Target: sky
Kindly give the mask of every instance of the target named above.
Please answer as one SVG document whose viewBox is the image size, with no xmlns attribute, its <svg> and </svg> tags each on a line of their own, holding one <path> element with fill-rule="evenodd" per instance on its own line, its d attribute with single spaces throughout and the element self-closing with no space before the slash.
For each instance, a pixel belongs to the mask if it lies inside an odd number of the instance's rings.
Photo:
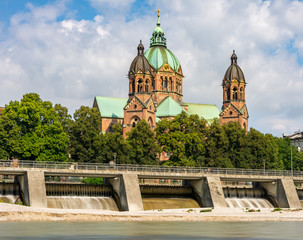
<svg viewBox="0 0 303 240">
<path fill-rule="evenodd" d="M 149 47 L 149 41 L 157 20 L 157 10 L 160 9 L 160 23 L 167 39 L 167 46 L 180 61 L 185 78 L 183 84 L 183 101 L 191 103 L 215 104 L 221 110 L 223 93 L 221 84 L 226 70 L 229 66 L 231 53 L 234 49 L 238 57 L 238 64 L 244 73 L 247 84 L 246 89 L 246 102 L 249 113 L 249 126 L 262 132 L 280 136 L 284 133 L 292 133 L 303 128 L 303 1 L 287 0 L 206 0 L 200 1 L 190 0 L 29 0 L 0 0 L 0 106 L 4 106 L 11 101 L 20 100 L 24 94 L 32 92 L 38 93 L 42 99 L 66 106 L 71 114 L 82 105 L 91 107 L 95 96 L 128 97 L 128 83 L 127 74 L 131 63 L 137 53 L 137 46 L 141 39 L 146 51 Z"/>
</svg>

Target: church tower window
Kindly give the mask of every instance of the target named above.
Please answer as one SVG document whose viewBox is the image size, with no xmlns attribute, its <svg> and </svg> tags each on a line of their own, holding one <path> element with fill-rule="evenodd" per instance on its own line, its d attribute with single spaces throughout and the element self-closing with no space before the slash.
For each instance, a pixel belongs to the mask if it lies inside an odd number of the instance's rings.
<svg viewBox="0 0 303 240">
<path fill-rule="evenodd" d="M 233 100 L 238 100 L 238 96 L 237 89 L 235 86 L 233 89 Z"/>
<path fill-rule="evenodd" d="M 227 88 L 227 100 L 230 100 L 230 88 Z"/>
<path fill-rule="evenodd" d="M 142 79 L 139 79 L 138 82 L 138 88 L 137 88 L 139 93 L 141 93 L 143 90 L 143 83 Z"/>
</svg>

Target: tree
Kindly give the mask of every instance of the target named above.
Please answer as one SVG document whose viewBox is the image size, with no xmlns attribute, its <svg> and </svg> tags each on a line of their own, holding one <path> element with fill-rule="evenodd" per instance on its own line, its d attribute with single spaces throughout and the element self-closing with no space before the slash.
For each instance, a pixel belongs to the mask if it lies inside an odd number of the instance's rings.
<svg viewBox="0 0 303 240">
<path fill-rule="evenodd" d="M 227 152 L 226 153 L 232 164 L 234 168 L 249 168 L 249 166 L 247 163 L 247 155 L 249 152 L 247 151 L 246 142 L 247 138 L 246 137 L 246 132 L 241 126 L 238 122 L 230 122 L 230 123 L 222 125 L 222 127 L 228 140 Z"/>
<path fill-rule="evenodd" d="M 145 165 L 158 164 L 158 156 L 160 152 L 160 148 L 156 143 L 155 135 L 153 131 L 150 129 L 148 124 L 145 120 L 141 120 L 137 125 L 137 126 L 132 128 L 132 129 L 128 134 L 127 141 L 130 147 L 130 162 L 133 164 L 141 164 Z"/>
<path fill-rule="evenodd" d="M 60 122 L 63 128 L 64 132 L 66 132 L 69 136 L 70 132 L 70 129 L 73 123 L 73 121 L 71 116 L 68 112 L 68 109 L 60 104 L 55 104 L 54 108 L 57 113 L 59 118 L 59 122 Z"/>
<path fill-rule="evenodd" d="M 163 151 L 171 154 L 168 162 L 164 163 L 167 165 L 200 166 L 204 166 L 205 142 L 205 137 L 206 127 L 207 123 L 205 119 L 201 119 L 198 115 L 189 115 L 184 112 L 182 112 L 173 119 L 171 120 L 165 119 L 160 121 L 157 126 L 156 130 L 157 134 L 156 138 Z"/>
<path fill-rule="evenodd" d="M 20 159 L 51 161 L 65 161 L 68 157 L 67 153 L 68 137 L 61 126 L 58 115 L 52 106 L 51 102 L 42 100 L 38 94 L 34 93 L 30 93 L 24 95 L 20 102 L 18 101 L 11 101 L 4 109 L 0 122 L 0 135 L 4 150 L 7 152 L 9 157 L 16 157 Z"/>
<path fill-rule="evenodd" d="M 85 106 L 81 106 L 80 109 L 76 110 L 74 114 L 74 121 L 71 126 L 70 131 L 70 151 L 71 157 L 74 161 L 83 162 L 98 162 L 103 160 L 100 157 L 101 146 L 102 140 L 102 135 L 99 130 L 101 123 L 100 117 L 99 113 L 96 108 L 90 108 Z"/>
<path fill-rule="evenodd" d="M 102 135 L 102 145 L 100 154 L 102 161 L 108 163 L 109 161 L 114 159 L 114 155 L 115 155 L 116 163 L 119 164 L 126 164 L 130 163 L 129 160 L 129 153 L 130 149 L 128 144 L 125 140 L 122 134 L 122 126 L 118 123 L 116 123 L 112 125 L 112 132 L 107 133 Z"/>
<path fill-rule="evenodd" d="M 225 132 L 218 119 L 215 119 L 211 125 L 210 125 L 206 134 L 206 166 L 209 167 L 215 167 L 232 168 L 233 166 L 228 155 L 228 147 L 229 143 L 228 138 L 225 133 Z"/>
</svg>

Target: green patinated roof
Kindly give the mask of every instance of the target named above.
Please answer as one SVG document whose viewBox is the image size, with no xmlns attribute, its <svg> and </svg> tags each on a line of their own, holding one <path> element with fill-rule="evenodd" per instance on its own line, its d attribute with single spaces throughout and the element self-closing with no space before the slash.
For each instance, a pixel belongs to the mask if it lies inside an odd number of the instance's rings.
<svg viewBox="0 0 303 240">
<path fill-rule="evenodd" d="M 156 116 L 159 118 L 160 117 L 170 117 L 175 116 L 179 114 L 183 111 L 185 111 L 179 104 L 170 97 L 168 97 L 163 101 L 161 102 L 157 108 Z"/>
<path fill-rule="evenodd" d="M 177 71 L 180 65 L 179 61 L 178 60 L 174 54 L 168 49 L 162 46 L 154 46 L 156 47 L 152 47 L 147 50 L 144 55 L 149 62 L 153 67 L 156 70 L 160 69 L 165 63 L 168 63 L 173 70 L 176 71 Z"/>
<path fill-rule="evenodd" d="M 128 98 L 123 98 L 101 97 L 96 96 L 95 99 L 102 117 L 115 118 L 124 118 L 124 108 L 128 102 Z M 205 104 L 185 103 L 188 107 L 187 114 L 196 114 L 200 117 L 205 118 L 210 124 L 214 118 L 219 118 L 219 111 L 216 105 Z M 157 123 L 161 117 L 172 117 L 176 116 L 182 112 L 182 111 L 186 112 L 179 104 L 170 97 L 168 97 L 160 103 L 157 108 L 156 117 Z"/>
<path fill-rule="evenodd" d="M 200 104 L 190 103 L 186 103 L 187 106 L 188 104 L 188 113 L 192 115 L 192 114 L 196 114 L 200 117 L 202 117 L 208 121 L 210 123 L 212 122 L 214 118 L 219 118 L 219 111 L 216 105 L 206 104 Z"/>
<path fill-rule="evenodd" d="M 126 105 L 128 101 L 128 98 L 120 98 L 104 97 L 100 97 L 96 96 L 95 99 L 97 103 L 100 113 L 102 117 L 117 118 L 124 118 L 124 108 Z"/>
</svg>

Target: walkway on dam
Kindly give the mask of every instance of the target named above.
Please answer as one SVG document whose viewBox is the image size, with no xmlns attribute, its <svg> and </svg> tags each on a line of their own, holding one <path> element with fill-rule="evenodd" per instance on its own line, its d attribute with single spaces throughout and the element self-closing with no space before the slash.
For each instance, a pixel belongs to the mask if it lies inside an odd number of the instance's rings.
<svg viewBox="0 0 303 240">
<path fill-rule="evenodd" d="M 219 168 L 186 167 L 151 165 L 153 166 L 139 165 L 115 164 L 81 163 L 65 162 L 39 162 L 35 161 L 19 160 L 17 164 L 9 160 L 0 160 L 0 174 L 13 175 L 23 175 L 29 170 L 43 171 L 46 176 L 67 176 L 90 177 L 116 177 L 122 174 L 133 173 L 137 174 L 139 178 L 165 178 L 189 180 L 199 179 L 202 177 L 209 177 L 214 176 L 219 177 L 223 180 L 231 181 L 235 180 L 248 181 L 272 181 L 278 178 L 290 178 L 297 182 L 303 182 L 303 171 L 272 170 L 262 169 L 241 169 Z"/>
</svg>

